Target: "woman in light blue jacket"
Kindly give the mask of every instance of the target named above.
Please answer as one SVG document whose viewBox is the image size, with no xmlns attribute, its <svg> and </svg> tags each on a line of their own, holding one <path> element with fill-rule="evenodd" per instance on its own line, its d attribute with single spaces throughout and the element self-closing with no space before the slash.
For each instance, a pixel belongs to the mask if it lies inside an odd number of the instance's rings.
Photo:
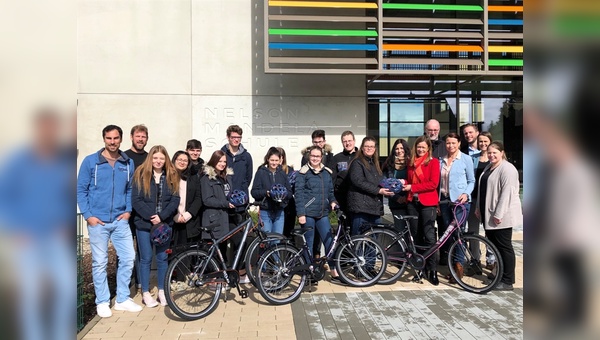
<svg viewBox="0 0 600 340">
<path fill-rule="evenodd" d="M 470 208 L 471 196 L 475 184 L 474 167 L 472 159 L 469 155 L 460 152 L 460 138 L 458 134 L 454 133 L 449 133 L 446 137 L 445 141 L 447 154 L 440 163 L 441 170 L 440 185 L 440 198 L 439 207 L 444 223 L 439 229 L 439 235 L 443 234 L 454 218 L 453 212 L 455 203 L 464 203 L 466 210 L 458 209 L 456 210 L 458 222 L 464 220 L 459 227 L 464 229 Z M 454 266 L 459 276 L 462 276 L 463 270 L 464 254 L 457 254 L 456 263 L 448 264 Z M 448 249 L 451 242 L 447 242 L 441 249 L 441 260 L 447 258 Z"/>
</svg>

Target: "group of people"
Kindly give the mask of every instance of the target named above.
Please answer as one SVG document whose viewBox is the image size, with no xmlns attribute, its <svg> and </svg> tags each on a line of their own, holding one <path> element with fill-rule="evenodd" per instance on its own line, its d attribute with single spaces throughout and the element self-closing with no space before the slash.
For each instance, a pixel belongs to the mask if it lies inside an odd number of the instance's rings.
<svg viewBox="0 0 600 340">
<path fill-rule="evenodd" d="M 341 133 L 342 152 L 334 155 L 323 130 L 314 130 L 311 136 L 312 145 L 302 150 L 302 164 L 298 170 L 287 164 L 285 150 L 279 146 L 269 148 L 261 165 L 254 169 L 252 156 L 242 145 L 242 128 L 234 124 L 226 129 L 227 144 L 214 152 L 206 163 L 201 157 L 202 143 L 195 139 L 189 140 L 185 150 L 179 150 L 170 158 L 165 146 L 156 145 L 145 151 L 148 140 L 148 129 L 143 124 L 131 128 L 131 149 L 120 151 L 123 134 L 122 128 L 109 124 L 102 131 L 105 147 L 83 159 L 77 181 L 77 200 L 80 212 L 87 222 L 92 254 L 92 267 L 98 316 L 111 317 L 106 269 L 108 260 L 108 240 L 112 242 L 118 256 L 116 310 L 139 311 L 143 308 L 129 297 L 129 284 L 135 267 L 134 279 L 142 292 L 142 301 L 148 308 L 166 304 L 164 290 L 168 248 L 211 237 L 198 227 L 211 226 L 215 238 L 223 237 L 247 217 L 246 207 L 233 204 L 227 197 L 234 191 L 241 191 L 260 202 L 259 216 L 265 231 L 281 233 L 288 236 L 298 223 L 302 228 L 311 227 L 305 237 L 313 256 L 319 257 L 323 248 L 328 251 L 333 241 L 329 213 L 339 205 L 350 219 L 352 235 L 362 233 L 361 225 L 366 222 L 380 223 L 384 212 L 384 196 L 388 199 L 390 211 L 397 215 L 411 214 L 420 216 L 410 226 L 418 244 L 431 245 L 436 241 L 436 219 L 440 236 L 451 221 L 453 204 L 460 202 L 466 204 L 470 232 L 479 232 L 479 223 L 483 223 L 487 236 L 499 249 L 505 264 L 500 289 L 513 289 L 515 260 L 511 242 L 512 228 L 521 222 L 518 172 L 506 159 L 502 143 L 493 141 L 489 132 L 477 133 L 477 126 L 470 124 L 463 129 L 465 139 L 455 133 L 448 133 L 443 141 L 439 137 L 439 122 L 431 120 L 426 123 L 425 134 L 417 138 L 412 149 L 404 139 L 396 140 L 384 165 L 380 164 L 376 138 L 369 136 L 364 138 L 358 148 L 352 130 Z M 151 227 L 164 222 L 173 228 L 171 244 L 153 245 L 150 235 Z M 405 180 L 402 191 L 398 193 L 379 185 L 385 177 Z M 428 259 L 426 278 L 437 286 L 437 258 Z M 154 256 L 157 268 L 157 300 L 150 292 L 150 270 Z M 236 234 L 230 240 L 233 249 L 237 249 L 242 237 Z M 332 283 L 340 281 L 330 262 Z M 240 264 L 240 283 L 249 282 Z M 493 266 L 495 259 L 489 258 L 487 266 Z M 226 255 L 226 243 L 221 250 Z"/>
</svg>

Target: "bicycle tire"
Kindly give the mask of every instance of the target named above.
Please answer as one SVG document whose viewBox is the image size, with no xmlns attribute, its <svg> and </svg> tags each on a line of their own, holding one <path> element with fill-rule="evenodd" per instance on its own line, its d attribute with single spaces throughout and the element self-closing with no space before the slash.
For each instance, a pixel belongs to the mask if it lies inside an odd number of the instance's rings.
<svg viewBox="0 0 600 340">
<path fill-rule="evenodd" d="M 193 272 L 207 261 L 206 273 L 218 271 L 219 267 L 214 259 L 209 257 L 208 253 L 202 250 L 192 249 L 182 252 L 172 260 L 168 267 L 165 279 L 165 296 L 169 307 L 176 315 L 185 320 L 195 320 L 200 319 L 212 313 L 217 306 L 221 293 L 222 283 L 205 283 L 199 286 L 195 280 L 199 274 Z"/>
<path fill-rule="evenodd" d="M 379 284 L 393 284 L 402 276 L 405 271 L 407 266 L 406 257 L 406 251 L 407 247 L 403 238 L 401 235 L 391 230 L 383 228 L 373 228 L 363 234 L 373 238 L 382 246 L 386 253 L 387 257 L 387 264 L 384 273 L 378 281 Z"/>
<path fill-rule="evenodd" d="M 484 294 L 493 289 L 500 281 L 503 271 L 503 263 L 497 247 L 493 244 L 488 239 L 478 235 L 462 235 L 459 240 L 454 241 L 449 249 L 448 260 L 451 276 L 459 286 L 468 291 L 473 293 Z M 485 263 L 487 250 L 491 250 L 491 253 L 495 256 L 496 264 L 493 269 L 486 268 Z M 469 245 L 474 242 L 479 242 L 479 255 L 472 253 Z M 455 263 L 462 263 L 462 276 L 458 271 Z M 464 254 L 464 262 L 462 262 L 457 251 L 461 250 Z"/>
<path fill-rule="evenodd" d="M 245 268 L 247 276 L 251 282 L 255 287 L 257 286 L 255 278 L 256 278 L 256 270 L 258 262 L 261 256 L 270 246 L 268 241 L 275 240 L 285 240 L 287 239 L 284 235 L 276 233 L 266 233 L 267 237 L 263 239 L 258 235 L 249 245 L 244 257 Z"/>
<path fill-rule="evenodd" d="M 334 260 L 336 268 L 341 280 L 349 285 L 357 287 L 367 287 L 376 284 L 383 275 L 385 271 L 387 263 L 387 256 L 382 246 L 372 238 L 360 235 L 352 236 L 350 243 L 342 243 L 336 251 Z"/>
<path fill-rule="evenodd" d="M 290 275 L 290 271 L 296 267 L 305 265 L 306 261 L 302 255 L 301 250 L 289 244 L 282 244 L 271 247 L 261 258 L 258 263 L 257 280 L 257 288 L 262 297 L 271 304 L 276 305 L 282 305 L 292 303 L 298 299 L 306 284 L 307 274 L 298 272 Z"/>
</svg>

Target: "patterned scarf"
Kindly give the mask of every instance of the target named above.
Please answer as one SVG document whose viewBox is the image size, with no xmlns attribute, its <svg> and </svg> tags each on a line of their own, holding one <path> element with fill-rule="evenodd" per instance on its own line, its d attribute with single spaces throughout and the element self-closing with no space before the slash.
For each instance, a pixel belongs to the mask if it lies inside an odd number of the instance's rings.
<svg viewBox="0 0 600 340">
<path fill-rule="evenodd" d="M 426 153 L 424 156 L 416 158 L 414 164 L 415 169 L 413 172 L 411 180 L 411 184 L 413 185 L 417 183 L 421 183 L 421 177 L 422 179 L 424 173 L 423 172 L 422 166 L 424 162 L 428 159 L 428 155 Z M 408 195 L 408 200 L 412 202 L 414 194 L 412 190 L 411 190 Z"/>
<path fill-rule="evenodd" d="M 161 175 L 157 189 L 157 198 L 156 213 L 159 214 L 162 210 L 162 200 L 161 202 L 163 187 L 165 181 L 166 175 L 165 177 L 164 171 Z"/>
</svg>

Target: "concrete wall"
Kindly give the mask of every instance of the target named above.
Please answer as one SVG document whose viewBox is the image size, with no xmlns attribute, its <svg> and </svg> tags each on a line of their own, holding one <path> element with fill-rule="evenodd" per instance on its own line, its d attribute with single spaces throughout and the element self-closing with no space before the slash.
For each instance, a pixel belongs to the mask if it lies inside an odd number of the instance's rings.
<svg viewBox="0 0 600 340">
<path fill-rule="evenodd" d="M 78 9 L 78 167 L 84 156 L 96 151 L 103 146 L 101 129 L 108 124 L 118 124 L 125 132 L 123 150 L 130 147 L 128 132 L 132 125 L 143 123 L 149 127 L 149 146 L 161 144 L 166 146 L 171 155 L 179 149 L 184 149 L 187 139 L 196 138 L 204 144 L 202 157 L 206 159 L 226 142 L 225 131 L 229 124 L 239 124 L 244 130 L 242 143 L 252 154 L 255 164 L 260 164 L 269 146 L 283 146 L 286 150 L 290 164 L 300 165 L 300 149 L 310 144 L 310 133 L 317 128 L 324 129 L 335 152 L 341 151 L 340 133 L 347 129 L 354 130 L 359 141 L 366 132 L 366 92 L 364 75 L 295 75 L 265 74 L 263 57 L 263 0 L 163 0 L 151 1 L 117 0 L 81 0 Z"/>
</svg>

